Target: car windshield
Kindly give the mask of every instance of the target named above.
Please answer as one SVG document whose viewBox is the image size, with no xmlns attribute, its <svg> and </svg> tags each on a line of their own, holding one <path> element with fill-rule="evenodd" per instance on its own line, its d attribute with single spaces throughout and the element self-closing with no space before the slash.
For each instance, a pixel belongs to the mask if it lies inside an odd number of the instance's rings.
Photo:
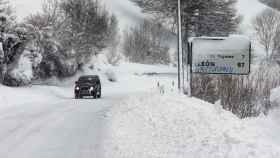
<svg viewBox="0 0 280 158">
<path fill-rule="evenodd" d="M 98 81 L 98 78 L 94 77 L 81 77 L 81 79 L 80 77 L 78 81 L 81 82 L 88 82 L 93 83 Z"/>
</svg>

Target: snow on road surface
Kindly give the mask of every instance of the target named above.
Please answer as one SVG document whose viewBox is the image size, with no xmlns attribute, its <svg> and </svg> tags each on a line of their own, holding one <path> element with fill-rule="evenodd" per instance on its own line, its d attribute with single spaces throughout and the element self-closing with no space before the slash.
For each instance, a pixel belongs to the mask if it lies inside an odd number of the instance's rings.
<svg viewBox="0 0 280 158">
<path fill-rule="evenodd" d="M 88 98 L 80 100 L 73 99 L 73 85 L 75 78 L 63 82 L 62 86 L 36 86 L 21 88 L 11 88 L 0 86 L 0 158 L 60 158 L 64 157 L 71 158 L 122 158 L 127 157 L 136 158 L 145 157 L 154 158 L 159 157 L 163 158 L 200 157 L 235 158 L 239 157 L 266 158 L 276 158 L 280 157 L 279 116 L 280 110 L 276 109 L 267 116 L 242 120 L 236 117 L 229 112 L 223 110 L 220 106 L 207 103 L 202 101 L 177 94 L 171 84 L 177 78 L 174 74 L 176 68 L 165 66 L 153 66 L 124 63 L 117 67 L 102 67 L 100 73 L 103 85 L 103 99 L 95 100 Z M 114 83 L 108 82 L 103 74 L 108 68 L 115 72 L 118 80 Z M 166 94 L 160 95 L 157 86 L 158 81 L 164 87 Z"/>
<path fill-rule="evenodd" d="M 105 101 L 97 100 L 94 101 L 90 100 L 71 100 L 53 104 L 49 103 L 33 105 L 25 105 L 17 108 L 1 111 L 0 124 L 1 127 L 0 132 L 0 157 L 11 158 L 50 158 L 48 157 L 59 158 L 63 157 L 72 158 L 95 157 L 100 157 L 98 151 L 100 139 L 102 139 L 102 121 L 104 116 L 103 114 L 108 108 L 112 106 L 113 99 L 109 99 Z"/>
</svg>

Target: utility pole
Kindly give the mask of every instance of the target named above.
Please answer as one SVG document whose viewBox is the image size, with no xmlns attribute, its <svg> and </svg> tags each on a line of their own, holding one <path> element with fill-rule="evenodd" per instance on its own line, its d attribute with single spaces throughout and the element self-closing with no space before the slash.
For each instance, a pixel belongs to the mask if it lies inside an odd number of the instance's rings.
<svg viewBox="0 0 280 158">
<path fill-rule="evenodd" d="M 182 76 L 183 78 L 183 60 L 182 43 L 182 28 L 181 23 L 182 25 L 181 12 L 181 0 L 178 0 L 178 10 L 177 8 L 178 16 L 177 24 L 178 26 L 177 30 L 178 40 L 178 65 L 177 63 L 178 67 L 178 88 L 181 93 L 183 93 L 184 89 L 183 91 L 184 84 L 183 86 L 184 83 L 183 80 Z"/>
</svg>

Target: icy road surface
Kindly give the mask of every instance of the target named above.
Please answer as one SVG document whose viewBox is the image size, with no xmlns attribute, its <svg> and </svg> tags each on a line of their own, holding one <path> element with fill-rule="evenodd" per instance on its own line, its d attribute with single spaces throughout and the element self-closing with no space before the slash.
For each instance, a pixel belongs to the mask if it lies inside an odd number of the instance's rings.
<svg viewBox="0 0 280 158">
<path fill-rule="evenodd" d="M 102 131 L 103 133 L 102 123 L 106 111 L 114 105 L 115 101 L 121 99 L 121 97 L 117 98 L 108 98 L 110 97 L 99 100 L 86 99 L 82 100 L 71 100 L 73 99 L 52 102 L 51 100 L 47 103 L 39 105 L 24 105 L 20 107 L 17 106 L 0 111 L 0 157 L 3 158 L 60 158 L 73 158 L 102 157 L 99 152 L 99 143 L 102 138 Z"/>
</svg>

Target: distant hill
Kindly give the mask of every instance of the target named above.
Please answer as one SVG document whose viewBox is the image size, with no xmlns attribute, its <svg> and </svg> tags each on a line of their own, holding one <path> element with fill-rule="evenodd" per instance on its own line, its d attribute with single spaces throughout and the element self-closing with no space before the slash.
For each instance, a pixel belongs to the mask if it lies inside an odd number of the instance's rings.
<svg viewBox="0 0 280 158">
<path fill-rule="evenodd" d="M 246 34 L 251 34 L 253 30 L 252 24 L 252 20 L 260 13 L 266 8 L 268 7 L 259 1 L 257 0 L 238 0 L 237 4 L 237 8 L 238 12 L 243 18 L 243 20 L 240 27 L 241 27 L 241 30 Z"/>
<path fill-rule="evenodd" d="M 280 1 L 278 0 L 259 0 L 260 2 L 270 7 L 275 9 L 280 10 Z"/>
</svg>

